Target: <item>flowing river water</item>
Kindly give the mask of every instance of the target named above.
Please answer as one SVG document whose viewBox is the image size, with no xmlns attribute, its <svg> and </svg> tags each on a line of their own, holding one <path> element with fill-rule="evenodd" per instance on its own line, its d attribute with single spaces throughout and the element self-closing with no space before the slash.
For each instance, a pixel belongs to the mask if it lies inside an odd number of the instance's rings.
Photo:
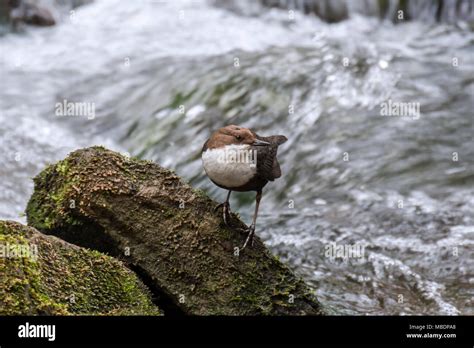
<svg viewBox="0 0 474 348">
<path fill-rule="evenodd" d="M 22 213 L 33 187 L 31 178 L 48 164 L 63 158 L 73 149 L 97 144 L 151 160 L 171 169 L 221 202 L 226 192 L 215 187 L 204 175 L 200 158 L 201 146 L 212 130 L 226 124 L 241 124 L 263 135 L 284 134 L 290 139 L 278 152 L 284 176 L 265 188 L 256 232 L 271 250 L 314 287 L 319 300 L 339 314 L 454 314 L 474 314 L 474 33 L 467 23 L 444 24 L 418 21 L 397 24 L 355 14 L 340 23 L 328 24 L 317 18 L 281 9 L 257 9 L 258 13 L 245 14 L 203 1 L 121 1 L 105 0 L 80 7 L 53 28 L 28 28 L 20 33 L 7 33 L 0 37 L 0 111 L 0 139 L 2 159 L 0 189 L 0 218 L 26 221 Z M 93 117 L 57 117 L 56 102 L 86 102 L 94 107 Z M 254 193 L 233 195 L 230 207 L 249 223 L 253 210 Z M 420 107 L 418 114 L 383 116 L 382 107 L 391 103 L 414 103 Z"/>
</svg>

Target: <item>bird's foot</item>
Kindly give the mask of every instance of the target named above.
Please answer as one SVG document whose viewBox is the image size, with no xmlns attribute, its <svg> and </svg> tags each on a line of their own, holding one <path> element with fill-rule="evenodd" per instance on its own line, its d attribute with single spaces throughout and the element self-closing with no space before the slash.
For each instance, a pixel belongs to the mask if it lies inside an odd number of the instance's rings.
<svg viewBox="0 0 474 348">
<path fill-rule="evenodd" d="M 244 229 L 240 229 L 241 231 L 249 233 L 248 234 L 246 239 L 241 249 L 242 250 L 244 250 L 250 241 L 250 245 L 253 246 L 254 242 L 255 229 L 255 225 L 253 224 L 251 224 L 248 228 Z"/>
<path fill-rule="evenodd" d="M 216 211 L 220 208 L 222 207 L 223 211 L 223 219 L 226 226 L 230 227 L 230 224 L 229 224 L 231 216 L 230 215 L 230 206 L 229 202 L 223 202 L 215 207 L 214 211 Z"/>
</svg>

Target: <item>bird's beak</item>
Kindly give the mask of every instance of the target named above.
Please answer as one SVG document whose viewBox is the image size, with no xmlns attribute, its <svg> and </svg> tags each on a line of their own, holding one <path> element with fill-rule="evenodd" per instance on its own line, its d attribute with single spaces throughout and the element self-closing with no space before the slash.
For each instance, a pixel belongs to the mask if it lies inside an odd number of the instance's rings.
<svg viewBox="0 0 474 348">
<path fill-rule="evenodd" d="M 257 139 L 255 139 L 253 143 L 252 144 L 252 145 L 257 146 L 265 146 L 272 145 L 268 142 Z"/>
</svg>

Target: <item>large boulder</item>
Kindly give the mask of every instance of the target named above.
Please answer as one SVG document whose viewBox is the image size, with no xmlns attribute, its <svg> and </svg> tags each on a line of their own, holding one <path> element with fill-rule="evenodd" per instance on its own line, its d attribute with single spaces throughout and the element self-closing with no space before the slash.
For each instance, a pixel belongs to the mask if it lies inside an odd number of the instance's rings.
<svg viewBox="0 0 474 348">
<path fill-rule="evenodd" d="M 133 272 L 126 268 L 122 262 L 98 252 L 75 246 L 53 236 L 43 235 L 33 228 L 11 221 L 0 221 L 0 315 L 160 315 L 160 310 L 152 303 L 149 291 Z"/>
<path fill-rule="evenodd" d="M 236 228 L 228 228 L 222 222 L 221 213 L 213 211 L 216 205 L 204 192 L 194 189 L 184 182 L 173 172 L 148 161 L 132 159 L 100 147 L 92 147 L 73 152 L 66 159 L 48 167 L 34 179 L 35 188 L 26 210 L 28 223 L 46 234 L 53 234 L 69 242 L 110 254 L 124 260 L 162 300 L 166 314 L 225 315 L 316 315 L 324 313 L 309 287 L 268 251 L 260 239 L 256 239 L 253 247 L 240 251 L 246 236 L 236 229 L 246 226 L 233 214 L 232 221 Z"/>
</svg>

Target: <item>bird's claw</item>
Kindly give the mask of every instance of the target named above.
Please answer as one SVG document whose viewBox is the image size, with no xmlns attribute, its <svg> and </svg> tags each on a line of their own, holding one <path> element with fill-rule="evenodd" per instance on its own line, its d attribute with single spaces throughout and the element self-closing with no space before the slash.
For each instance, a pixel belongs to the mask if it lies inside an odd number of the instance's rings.
<svg viewBox="0 0 474 348">
<path fill-rule="evenodd" d="M 214 211 L 215 212 L 226 204 L 226 202 L 222 202 L 224 203 L 221 203 L 215 206 Z"/>
<path fill-rule="evenodd" d="M 247 232 L 248 234 L 244 244 L 243 245 L 241 249 L 242 250 L 244 250 L 250 241 L 250 245 L 253 246 L 254 242 L 255 229 L 255 225 L 253 224 L 248 227 L 249 228 L 243 229 L 238 229 L 244 232 Z"/>
<path fill-rule="evenodd" d="M 223 218 L 225 225 L 229 227 L 230 215 L 230 206 L 229 202 L 223 202 L 215 207 L 214 211 L 216 211 L 220 208 L 222 207 L 223 209 Z"/>
</svg>

